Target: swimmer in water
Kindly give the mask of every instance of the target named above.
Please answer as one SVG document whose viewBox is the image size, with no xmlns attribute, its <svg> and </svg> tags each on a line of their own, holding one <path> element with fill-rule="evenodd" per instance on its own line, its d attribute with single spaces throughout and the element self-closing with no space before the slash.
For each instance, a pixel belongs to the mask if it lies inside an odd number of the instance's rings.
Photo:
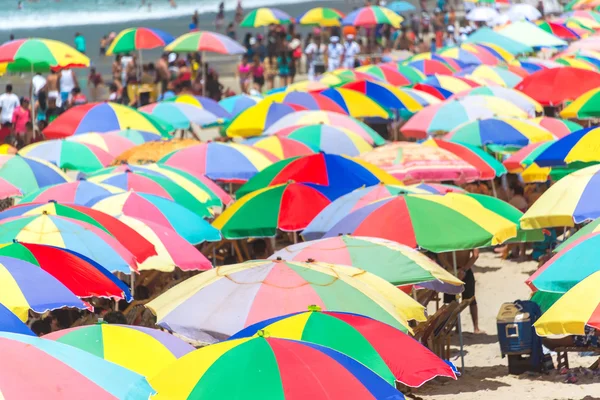
<svg viewBox="0 0 600 400">
<path fill-rule="evenodd" d="M 177 8 L 177 4 L 176 4 L 175 0 L 169 0 L 169 2 L 172 8 Z"/>
<path fill-rule="evenodd" d="M 225 16 L 224 15 L 224 3 L 222 0 L 219 5 L 218 13 L 217 14 L 215 24 L 217 30 L 219 30 L 222 28 L 224 21 Z"/>
</svg>

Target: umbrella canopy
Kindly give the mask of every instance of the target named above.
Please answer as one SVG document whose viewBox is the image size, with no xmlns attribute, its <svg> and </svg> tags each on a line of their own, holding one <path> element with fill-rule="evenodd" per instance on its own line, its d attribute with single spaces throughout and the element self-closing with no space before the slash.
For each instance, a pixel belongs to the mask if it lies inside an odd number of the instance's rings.
<svg viewBox="0 0 600 400">
<path fill-rule="evenodd" d="M 517 232 L 515 224 L 484 207 L 475 200 L 465 196 L 405 195 L 376 201 L 349 214 L 329 230 L 325 237 L 331 237 L 343 234 L 377 237 L 395 241 L 414 248 L 419 247 L 435 252 L 440 252 L 485 247 L 503 242 L 516 236 Z M 397 230 L 389 227 L 402 226 L 407 229 Z"/>
<path fill-rule="evenodd" d="M 275 236 L 278 230 L 293 232 L 304 229 L 313 218 L 326 206 L 339 195 L 340 189 L 333 186 L 324 186 L 308 183 L 290 183 L 266 187 L 253 191 L 236 201 L 214 220 L 213 226 L 220 231 L 226 239 L 238 239 L 250 237 L 270 237 Z"/>
<path fill-rule="evenodd" d="M 519 108 L 508 101 L 503 99 L 487 96 L 469 96 L 464 98 L 455 100 L 450 100 L 437 104 L 426 107 L 413 116 L 408 122 L 401 127 L 401 132 L 406 136 L 420 138 L 426 138 L 429 134 L 450 132 L 462 124 L 479 119 L 488 118 L 492 118 L 497 116 L 506 117 L 527 118 L 527 114 Z"/>
<path fill-rule="evenodd" d="M 168 137 L 168 132 L 154 120 L 142 113 L 132 108 L 115 103 L 107 102 L 100 103 L 90 103 L 73 107 L 68 110 L 59 116 L 44 129 L 43 134 L 47 139 L 62 138 L 83 133 L 96 132 L 100 133 L 118 130 L 128 129 L 132 129 L 162 136 Z"/>
<path fill-rule="evenodd" d="M 20 150 L 17 154 L 47 161 L 62 169 L 78 170 L 85 172 L 91 172 L 107 166 L 114 160 L 113 156 L 95 145 L 63 140 L 49 140 L 28 145 Z"/>
<path fill-rule="evenodd" d="M 600 141 L 600 129 L 592 127 L 579 130 L 556 141 L 551 144 L 538 154 L 534 161 L 541 167 L 554 166 L 563 166 L 574 163 L 596 163 L 600 162 L 600 158 L 594 148 Z"/>
<path fill-rule="evenodd" d="M 267 135 L 273 135 L 285 128 L 318 124 L 326 124 L 351 130 L 361 136 L 371 145 L 381 145 L 386 142 L 379 134 L 360 121 L 349 116 L 331 112 L 323 111 L 301 111 L 290 114 L 284 117 L 275 123 L 262 134 Z"/>
<path fill-rule="evenodd" d="M 395 62 L 386 62 L 388 63 L 379 64 L 382 68 L 386 68 L 391 69 L 399 73 L 404 77 L 408 84 L 401 86 L 410 86 L 419 82 L 425 79 L 425 75 L 420 71 L 415 68 Z"/>
<path fill-rule="evenodd" d="M 318 78 L 320 83 L 326 84 L 329 87 L 338 86 L 357 80 L 364 80 L 379 81 L 379 79 L 371 75 L 358 71 L 354 69 L 341 68 L 330 72 L 326 72 Z M 324 90 L 328 88 L 321 88 L 317 90 Z"/>
<path fill-rule="evenodd" d="M 296 21 L 301 25 L 335 26 L 341 26 L 341 20 L 346 16 L 336 9 L 332 8 L 322 7 L 316 7 L 309 10 L 297 18 Z"/>
<path fill-rule="evenodd" d="M 487 118 L 464 123 L 453 130 L 443 138 L 447 141 L 481 147 L 492 145 L 504 147 L 523 147 L 531 143 L 542 142 L 555 139 L 554 135 L 538 125 L 527 120 L 511 118 Z"/>
<path fill-rule="evenodd" d="M 23 195 L 23 192 L 16 186 L 9 182 L 3 178 L 0 178 L 0 198 L 2 199 L 15 196 L 19 196 Z"/>
<path fill-rule="evenodd" d="M 0 246 L 0 256 L 9 259 L 18 259 L 36 266 L 52 276 L 78 297 L 82 298 L 95 297 L 103 297 L 115 299 L 125 299 L 129 302 L 133 299 L 127 286 L 108 270 L 93 260 L 77 252 L 52 246 L 20 242 L 15 241 Z"/>
<path fill-rule="evenodd" d="M 471 90 L 470 89 L 480 86 L 480 84 L 470 79 L 456 76 L 446 75 L 440 75 L 436 74 L 430 76 L 421 82 L 422 84 L 432 86 L 438 87 L 449 91 L 455 93 Z"/>
<path fill-rule="evenodd" d="M 470 21 L 479 22 L 490 22 L 494 20 L 499 17 L 499 13 L 494 8 L 490 7 L 478 6 L 469 11 L 466 15 L 466 19 Z"/>
<path fill-rule="evenodd" d="M 232 118 L 235 117 L 247 109 L 256 104 L 260 102 L 263 98 L 254 95 L 239 94 L 241 95 L 237 95 L 225 98 L 217 103 L 230 114 Z"/>
<path fill-rule="evenodd" d="M 469 78 L 487 82 L 503 87 L 514 88 L 522 79 L 522 77 L 515 73 L 510 71 L 506 68 L 499 66 L 480 65 L 467 68 L 457 73 L 458 76 L 463 76 Z"/>
<path fill-rule="evenodd" d="M 281 135 L 276 134 L 281 137 L 286 137 L 305 144 L 315 152 L 322 152 L 332 154 L 351 156 L 356 156 L 374 149 L 371 145 L 359 135 L 348 129 L 322 124 L 310 125 L 288 128 L 281 131 Z"/>
<path fill-rule="evenodd" d="M 276 103 L 264 100 L 259 103 L 247 109 L 230 122 L 226 130 L 227 136 L 234 137 L 245 137 L 258 136 L 262 134 L 272 125 L 286 115 L 294 113 L 299 110 L 304 110 L 305 108 L 300 106 L 287 104 Z"/>
<path fill-rule="evenodd" d="M 533 52 L 533 48 L 522 42 L 508 37 L 495 31 L 492 29 L 484 26 L 478 29 L 467 37 L 467 43 L 474 43 L 483 44 L 490 43 L 496 45 L 506 50 L 515 55 L 520 54 L 525 54 Z"/>
<path fill-rule="evenodd" d="M 531 5 L 532 4 L 523 3 L 521 4 L 515 4 L 510 7 L 507 12 L 509 18 L 512 22 L 525 20 L 528 21 L 534 21 L 542 17 L 542 16 L 538 9 Z"/>
<path fill-rule="evenodd" d="M 416 10 L 415 6 L 410 3 L 406 1 L 395 1 L 385 6 L 398 14 L 406 12 L 411 12 Z"/>
<path fill-rule="evenodd" d="M 292 91 L 290 92 L 283 92 L 275 93 L 265 97 L 264 101 L 269 101 L 288 104 L 295 104 L 310 110 L 318 110 L 331 111 L 344 114 L 347 114 L 346 110 L 330 98 L 322 95 L 322 94 L 314 92 L 308 92 Z"/>
<path fill-rule="evenodd" d="M 440 99 L 424 91 L 412 88 L 403 88 L 403 91 L 408 94 L 416 100 L 424 107 L 429 105 L 436 104 L 440 103 Z"/>
<path fill-rule="evenodd" d="M 541 20 L 535 22 L 540 28 L 549 33 L 562 39 L 569 40 L 575 40 L 581 38 L 579 34 L 578 35 L 574 29 L 568 28 L 565 24 L 561 24 L 549 21 L 545 21 Z"/>
<path fill-rule="evenodd" d="M 165 46 L 172 42 L 175 39 L 168 33 L 158 29 L 142 27 L 136 27 L 123 30 L 114 38 L 106 51 L 106 55 L 109 56 L 116 54 L 128 53 L 141 50 L 148 50 Z"/>
<path fill-rule="evenodd" d="M 403 88 L 398 88 L 388 83 L 359 80 L 342 85 L 341 88 L 343 89 L 355 91 L 364 95 L 389 110 L 399 111 L 401 116 L 410 116 L 423 108 L 420 102 L 413 96 Z"/>
<path fill-rule="evenodd" d="M 427 76 L 434 75 L 453 75 L 456 71 L 448 64 L 444 62 L 438 60 L 430 59 L 423 59 L 410 62 L 406 65 L 410 67 L 414 68 L 422 73 Z"/>
<path fill-rule="evenodd" d="M 510 173 L 520 173 L 525 182 L 546 182 L 550 174 L 550 168 L 541 168 L 535 164 L 536 157 L 555 141 L 548 141 L 546 142 L 538 142 L 530 144 L 518 150 L 505 160 L 504 159 L 503 164 Z"/>
<path fill-rule="evenodd" d="M 501 35 L 522 43 L 535 49 L 546 47 L 559 47 L 566 46 L 568 43 L 547 32 L 536 25 L 528 21 L 516 21 L 502 28 L 498 31 Z"/>
<path fill-rule="evenodd" d="M 300 340 L 334 349 L 359 361 L 382 377 L 387 379 L 391 375 L 400 383 L 414 387 L 418 387 L 437 376 L 444 376 L 456 379 L 453 369 L 424 346 L 404 333 L 386 324 L 358 314 L 331 312 L 308 311 L 276 317 L 250 326 L 234 335 L 232 339 L 248 337 L 265 332 L 271 337 Z M 396 346 L 389 345 L 394 342 Z"/>
<path fill-rule="evenodd" d="M 173 230 L 192 244 L 197 244 L 207 240 L 211 241 L 220 240 L 220 233 L 213 228 L 199 215 L 172 201 L 158 196 L 129 191 L 124 193 L 95 198 L 87 205 L 95 209 L 117 217 L 124 215 L 144 221 L 149 221 Z"/>
<path fill-rule="evenodd" d="M 455 94 L 450 91 L 437 86 L 428 85 L 428 84 L 419 83 L 415 85 L 414 84 L 413 88 L 420 91 L 428 94 L 434 97 L 439 100 L 445 100 L 450 98 Z"/>
<path fill-rule="evenodd" d="M 600 204 L 596 201 L 597 183 L 600 178 L 600 164 L 575 171 L 560 180 L 550 187 L 527 211 L 521 219 L 521 225 L 526 229 L 560 226 L 569 227 L 595 219 L 600 217 Z"/>
<path fill-rule="evenodd" d="M 342 21 L 342 25 L 350 25 L 358 27 L 363 26 L 370 26 L 370 27 L 381 24 L 388 24 L 398 29 L 404 19 L 393 11 L 385 7 L 373 6 L 367 6 L 355 10 L 346 16 Z"/>
<path fill-rule="evenodd" d="M 230 113 L 219 104 L 219 103 L 212 99 L 207 97 L 188 94 L 182 94 L 169 98 L 163 102 L 170 103 L 185 104 L 194 106 L 194 107 L 202 109 L 220 118 L 226 119 L 230 119 L 231 117 Z"/>
<path fill-rule="evenodd" d="M 196 31 L 181 35 L 166 47 L 164 51 L 182 53 L 207 52 L 223 54 L 244 54 L 247 50 L 241 45 L 227 36 L 215 32 L 201 31 Z"/>
<path fill-rule="evenodd" d="M 34 71 L 41 72 L 48 71 L 52 68 L 61 67 L 61 68 L 82 67 L 86 67 L 90 65 L 90 61 L 88 57 L 62 42 L 53 40 L 36 38 L 30 38 L 28 39 L 18 39 L 6 42 L 0 45 L 0 63 L 9 63 L 7 69 L 9 72 L 30 72 Z"/>
<path fill-rule="evenodd" d="M 273 155 L 281 160 L 289 158 L 313 154 L 320 151 L 317 149 L 316 151 L 312 149 L 307 145 L 299 141 L 283 136 L 261 136 L 245 140 L 244 143 L 245 144 L 261 149 Z"/>
<path fill-rule="evenodd" d="M 280 9 L 274 8 L 259 8 L 248 13 L 240 23 L 240 27 L 248 28 L 253 27 L 259 27 L 271 25 L 279 25 L 292 23 L 294 21 L 292 17 Z"/>
<path fill-rule="evenodd" d="M 600 90 L 595 88 L 588 91 L 582 94 L 569 104 L 559 113 L 562 118 L 583 119 L 597 118 L 600 117 Z"/>
<path fill-rule="evenodd" d="M 400 400 L 405 397 L 393 387 L 393 379 L 386 381 L 361 363 L 341 353 L 323 346 L 299 341 L 275 338 L 264 334 L 258 337 L 233 340 L 200 349 L 181 358 L 151 380 L 151 384 L 161 393 L 156 396 L 156 400 L 177 398 L 190 400 L 203 398 L 208 400 L 244 398 L 249 399 L 267 398 L 275 400 L 281 400 L 293 398 L 351 398 L 359 400 L 378 399 Z M 239 385 L 227 384 L 232 374 L 239 377 Z M 298 384 L 299 381 L 305 382 L 312 381 L 310 385 Z"/>
<path fill-rule="evenodd" d="M 310 183 L 329 187 L 328 193 L 336 198 L 359 187 L 375 185 L 381 182 L 391 184 L 401 184 L 398 180 L 371 164 L 347 157 L 323 153 L 293 158 L 280 161 L 270 166 L 250 180 L 237 191 L 238 198 L 257 190 L 267 187 L 292 182 Z"/>
<path fill-rule="evenodd" d="M 456 95 L 459 98 L 471 95 L 478 95 L 498 97 L 507 100 L 523 110 L 530 116 L 534 116 L 539 112 L 543 112 L 543 108 L 537 101 L 517 90 L 500 86 L 489 86 L 479 86 L 460 93 Z M 541 117 L 545 119 L 549 117 Z"/>
<path fill-rule="evenodd" d="M 113 186 L 94 183 L 82 180 L 78 181 L 61 183 L 41 188 L 31 192 L 22 198 L 20 204 L 29 203 L 46 203 L 50 201 L 55 201 L 60 203 L 84 205 L 91 201 L 94 198 L 123 192 L 123 190 Z"/>
<path fill-rule="evenodd" d="M 167 122 L 177 129 L 190 129 L 193 124 L 200 126 L 215 124 L 221 121 L 217 116 L 205 110 L 186 103 L 166 102 L 159 102 L 140 107 L 139 111 L 155 116 Z"/>
<path fill-rule="evenodd" d="M 67 140 L 84 144 L 99 148 L 113 157 L 117 157 L 122 153 L 136 146 L 135 142 L 125 137 L 112 133 L 98 134 L 100 133 L 86 133 L 88 134 L 75 135 Z"/>
<path fill-rule="evenodd" d="M 416 284 L 433 290 L 450 293 L 458 293 L 462 291 L 462 282 L 430 259 L 416 250 L 388 240 L 366 237 L 342 235 L 341 236 L 294 244 L 276 252 L 268 259 L 306 262 L 308 260 L 352 266 L 374 274 L 397 286 L 412 285 Z"/>
<path fill-rule="evenodd" d="M 34 332 L 13 313 L 0 303 L 0 332 L 8 332 L 32 336 L 36 336 Z"/>
<path fill-rule="evenodd" d="M 29 310 L 42 314 L 48 311 L 66 307 L 84 309 L 89 307 L 83 302 L 64 285 L 50 274 L 35 265 L 23 260 L 8 257 L 0 256 L 0 299 L 0 303 L 13 313 L 22 321 L 27 321 Z"/>
<path fill-rule="evenodd" d="M 46 214 L 19 217 L 6 220 L 0 225 L 0 242 L 5 243 L 15 240 L 28 243 L 49 245 L 77 252 L 93 260 L 112 272 L 116 271 L 126 273 L 137 270 L 135 258 L 125 247 L 112 236 L 105 231 L 91 224 L 62 216 Z"/>
<path fill-rule="evenodd" d="M 373 150 L 360 156 L 361 159 L 385 171 L 401 181 L 419 182 L 424 180 L 431 181 L 445 181 L 450 180 L 463 182 L 472 181 L 480 179 L 480 173 L 477 168 L 450 152 L 440 147 L 434 146 L 425 146 L 421 144 L 406 142 L 394 142 Z"/>
<path fill-rule="evenodd" d="M 571 235 L 554 249 L 554 252 L 558 252 L 564 250 L 572 244 L 579 241 L 583 236 L 587 236 L 600 231 L 600 219 L 596 219 L 585 225 Z"/>
<path fill-rule="evenodd" d="M 144 377 L 127 369 L 101 359 L 84 351 L 46 339 L 10 333 L 0 333 L 0 354 L 3 359 L 11 361 L 0 365 L 0 374 L 4 378 L 0 384 L 0 391 L 6 400 L 45 397 L 52 400 L 72 398 L 118 399 L 145 400 L 155 393 Z"/>
<path fill-rule="evenodd" d="M 232 143 L 208 142 L 174 151 L 160 159 L 158 164 L 176 168 L 184 171 L 198 178 L 204 176 L 214 180 L 229 182 L 244 182 L 273 163 L 264 153 L 257 149 L 247 145 Z"/>
<path fill-rule="evenodd" d="M 156 254 L 155 250 L 151 243 L 138 233 L 113 217 L 104 213 L 83 206 L 71 204 L 62 204 L 55 201 L 51 201 L 47 203 L 22 203 L 0 212 L 0 221 L 12 218 L 24 216 L 47 215 L 56 215 L 67 218 L 73 219 L 90 224 L 108 233 L 121 243 L 129 252 L 135 256 L 137 262 L 141 262 L 151 256 Z"/>
<path fill-rule="evenodd" d="M 0 155 L 0 177 L 11 185 L 15 186 L 24 194 L 28 194 L 38 189 L 54 185 L 68 182 L 69 178 L 55 166 L 43 160 L 16 155 Z"/>
<path fill-rule="evenodd" d="M 378 118 L 390 119 L 392 115 L 389 110 L 385 108 L 375 101 L 362 93 L 352 90 L 343 88 L 332 88 L 322 91 L 321 94 L 330 98 L 344 109 L 347 114 L 355 118 L 365 118 L 369 117 L 373 118 L 380 117 Z"/>
<path fill-rule="evenodd" d="M 126 129 L 122 130 L 118 130 L 107 132 L 100 132 L 103 134 L 109 134 L 118 136 L 127 139 L 138 145 L 148 142 L 157 141 L 163 140 L 160 134 L 149 132 L 140 131 L 132 129 Z M 81 133 L 79 134 L 74 136 L 86 135 L 86 133 Z"/>
<path fill-rule="evenodd" d="M 403 74 L 397 69 L 385 64 L 381 64 L 379 65 L 367 65 L 356 68 L 356 71 L 363 72 L 395 86 L 408 86 L 414 83 L 410 78 L 420 77 L 418 71 L 409 67 L 405 67 L 407 71 L 407 76 Z"/>
<path fill-rule="evenodd" d="M 565 102 L 574 100 L 586 92 L 600 86 L 600 74 L 597 72 L 570 67 L 556 68 L 538 71 L 523 79 L 516 87 L 516 89 L 526 94 L 537 101 L 544 106 L 558 106 Z M 579 82 L 573 86 L 572 82 Z"/>
<path fill-rule="evenodd" d="M 554 59 L 554 61 L 560 64 L 577 68 L 582 69 L 593 71 L 598 71 L 597 66 L 593 63 L 586 60 L 580 58 L 568 57 L 559 57 Z"/>
<path fill-rule="evenodd" d="M 154 329 L 138 326 L 99 323 L 94 325 L 60 330 L 44 336 L 44 339 L 55 341 L 84 351 L 123 367 L 138 374 L 151 378 L 167 365 L 194 350 L 194 347 L 169 333 Z"/>
<path fill-rule="evenodd" d="M 113 165 L 130 164 L 145 164 L 155 162 L 173 151 L 194 145 L 200 143 L 195 139 L 174 139 L 167 141 L 154 141 L 141 144 L 134 147 L 120 154 L 113 163 Z"/>
<path fill-rule="evenodd" d="M 218 267 L 183 282 L 146 304 L 157 316 L 159 324 L 194 340 L 209 335 L 216 337 L 227 337 L 254 323 L 289 313 L 305 311 L 309 305 L 317 305 L 323 309 L 359 313 L 389 324 L 406 332 L 408 319 L 424 320 L 423 307 L 407 295 L 384 280 L 372 274 L 356 268 L 331 264 L 260 260 Z M 213 318 L 217 311 L 220 318 Z"/>
</svg>

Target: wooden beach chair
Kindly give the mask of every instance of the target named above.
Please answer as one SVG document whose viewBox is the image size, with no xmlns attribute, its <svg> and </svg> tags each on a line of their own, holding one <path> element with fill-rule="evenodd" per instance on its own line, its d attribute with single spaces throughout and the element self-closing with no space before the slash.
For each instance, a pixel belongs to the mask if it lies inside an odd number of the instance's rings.
<svg viewBox="0 0 600 400">
<path fill-rule="evenodd" d="M 435 314 L 426 321 L 418 325 L 414 330 L 414 337 L 427 347 L 431 349 L 431 336 L 447 319 L 451 313 L 458 305 L 457 301 L 452 301 L 451 303 L 443 305 Z"/>
<path fill-rule="evenodd" d="M 558 347 L 553 350 L 557 353 L 557 368 L 559 371 L 563 368 L 569 369 L 568 352 L 591 352 L 595 353 L 600 356 L 600 348 L 592 347 L 574 347 Z M 600 365 L 600 359 L 597 359 L 588 369 L 594 370 L 598 369 Z"/>
<path fill-rule="evenodd" d="M 456 327 L 457 327 L 459 319 L 459 315 L 470 305 L 474 298 L 462 300 L 450 315 L 445 324 L 441 327 L 439 331 L 435 332 L 434 336 L 432 337 L 434 353 L 435 353 L 442 358 L 448 360 L 450 357 L 450 340 Z"/>
</svg>

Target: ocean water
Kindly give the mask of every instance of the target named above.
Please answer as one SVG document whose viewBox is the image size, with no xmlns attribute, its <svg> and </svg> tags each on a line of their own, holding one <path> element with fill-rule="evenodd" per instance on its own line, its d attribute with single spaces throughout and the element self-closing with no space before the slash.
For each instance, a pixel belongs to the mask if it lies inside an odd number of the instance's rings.
<svg viewBox="0 0 600 400">
<path fill-rule="evenodd" d="M 207 13 L 215 14 L 218 8 L 219 0 L 173 0 L 177 5 L 173 8 L 168 0 L 145 0 L 143 5 L 141 0 L 0 0 L 0 30 L 3 31 L 88 25 L 102 25 L 123 23 L 133 21 L 144 21 L 161 20 L 186 16 L 190 16 L 197 10 L 205 19 Z M 280 7 L 284 8 L 288 5 L 306 2 L 302 0 L 243 0 L 242 5 L 245 11 L 254 8 L 276 4 Z M 237 0 L 225 0 L 225 8 L 229 11 L 236 9 Z"/>
</svg>

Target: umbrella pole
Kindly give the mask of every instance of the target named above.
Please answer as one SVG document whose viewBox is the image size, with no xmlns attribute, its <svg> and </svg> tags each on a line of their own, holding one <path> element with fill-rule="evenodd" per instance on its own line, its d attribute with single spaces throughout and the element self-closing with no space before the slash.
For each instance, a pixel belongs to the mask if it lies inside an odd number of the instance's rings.
<svg viewBox="0 0 600 400">
<path fill-rule="evenodd" d="M 216 269 L 216 244 L 214 244 L 212 250 L 212 257 L 213 265 Z"/>
<path fill-rule="evenodd" d="M 293 233 L 293 243 L 296 244 L 297 244 L 297 233 L 295 230 Z"/>
<path fill-rule="evenodd" d="M 130 276 L 130 288 L 131 296 L 134 297 L 135 293 L 135 271 L 132 271 L 131 275 Z"/>
<path fill-rule="evenodd" d="M 141 79 L 142 75 L 143 63 L 142 50 L 140 49 L 138 50 L 139 58 L 139 62 L 137 74 L 138 74 L 138 80 L 137 101 L 137 105 L 138 109 L 141 106 L 139 89 L 141 88 Z"/>
<path fill-rule="evenodd" d="M 493 195 L 496 199 L 498 197 L 497 194 L 496 188 L 495 186 L 495 182 L 493 178 L 492 180 L 492 187 Z"/>
<path fill-rule="evenodd" d="M 201 64 L 200 68 L 202 69 L 202 94 L 205 98 L 206 96 L 206 69 L 205 65 L 206 65 L 205 55 L 205 51 L 204 50 L 201 54 Z"/>
<path fill-rule="evenodd" d="M 464 346 L 461 317 L 460 312 L 457 316 L 457 324 L 459 335 L 460 348 L 461 366 L 461 373 L 464 373 L 464 351 L 463 353 Z M 454 250 L 452 253 L 453 263 L 453 267 L 455 276 L 458 276 L 457 269 L 457 262 L 456 253 Z"/>
<path fill-rule="evenodd" d="M 34 66 L 32 62 L 31 67 L 31 77 L 30 86 L 31 86 L 30 101 L 31 119 L 33 134 L 35 131 L 35 125 L 36 127 L 35 121 L 34 90 L 33 84 L 34 70 Z"/>
</svg>

